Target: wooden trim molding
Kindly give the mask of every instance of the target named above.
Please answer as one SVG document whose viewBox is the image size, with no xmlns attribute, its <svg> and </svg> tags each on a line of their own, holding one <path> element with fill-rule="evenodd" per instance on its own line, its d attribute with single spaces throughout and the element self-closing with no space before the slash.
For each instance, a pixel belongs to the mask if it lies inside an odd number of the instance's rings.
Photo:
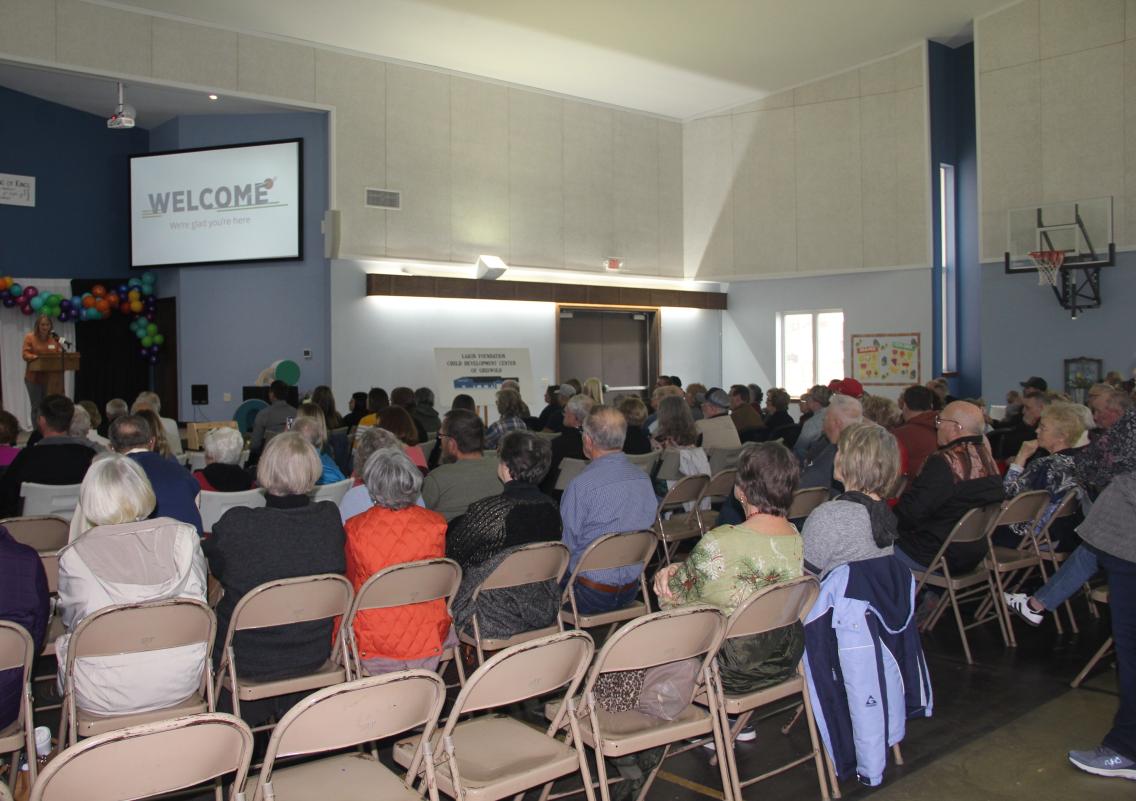
<svg viewBox="0 0 1136 801">
<path fill-rule="evenodd" d="M 727 295 L 723 293 L 662 289 L 530 282 L 380 274 L 366 274 L 366 296 L 382 296 L 532 301 L 595 306 L 676 307 L 722 310 L 727 309 Z"/>
</svg>

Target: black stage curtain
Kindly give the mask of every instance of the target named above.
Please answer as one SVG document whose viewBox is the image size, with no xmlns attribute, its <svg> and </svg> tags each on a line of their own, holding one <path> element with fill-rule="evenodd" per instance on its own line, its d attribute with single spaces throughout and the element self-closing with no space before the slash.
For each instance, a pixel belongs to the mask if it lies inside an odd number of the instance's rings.
<svg viewBox="0 0 1136 801">
<path fill-rule="evenodd" d="M 76 349 L 82 357 L 80 370 L 76 373 L 75 390 L 76 400 L 92 400 L 104 416 L 106 401 L 118 397 L 130 404 L 140 392 L 149 388 L 151 365 L 137 355 L 140 347 L 137 336 L 129 330 L 130 317 L 122 315 L 116 310 L 108 320 L 81 321 L 76 324 Z M 101 280 L 72 279 L 72 295 L 81 295 L 101 283 L 109 289 L 125 282 L 122 278 Z"/>
</svg>

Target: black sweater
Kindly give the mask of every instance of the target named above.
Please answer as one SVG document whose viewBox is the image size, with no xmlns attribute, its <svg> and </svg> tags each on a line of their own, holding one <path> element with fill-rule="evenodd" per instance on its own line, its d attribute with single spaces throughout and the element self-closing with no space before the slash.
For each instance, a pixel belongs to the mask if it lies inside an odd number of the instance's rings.
<svg viewBox="0 0 1136 801">
<path fill-rule="evenodd" d="M 465 514 L 453 519 L 449 525 L 446 538 L 446 556 L 458 562 L 464 570 L 487 560 L 503 550 L 527 543 L 561 540 L 562 524 L 557 504 L 530 482 L 509 481 L 501 494 L 481 499 L 471 504 Z"/>
<path fill-rule="evenodd" d="M 0 480 L 0 516 L 11 517 L 21 515 L 20 487 L 23 482 L 57 485 L 80 484 L 95 454 L 93 447 L 71 437 L 61 438 L 48 437 L 40 440 L 36 445 L 23 448 L 12 461 Z"/>
<path fill-rule="evenodd" d="M 266 508 L 232 508 L 215 524 L 210 538 L 203 543 L 211 574 L 224 586 L 225 594 L 216 610 L 218 626 L 214 660 L 219 663 L 226 634 L 235 606 L 244 595 L 261 584 L 278 579 L 327 573 L 345 574 L 345 535 L 338 508 L 331 502 L 311 503 L 307 496 L 267 496 Z M 268 680 L 301 675 L 316 670 L 329 658 L 332 642 L 333 620 L 325 620 L 242 632 L 234 638 L 238 676 L 255 680 Z"/>
</svg>

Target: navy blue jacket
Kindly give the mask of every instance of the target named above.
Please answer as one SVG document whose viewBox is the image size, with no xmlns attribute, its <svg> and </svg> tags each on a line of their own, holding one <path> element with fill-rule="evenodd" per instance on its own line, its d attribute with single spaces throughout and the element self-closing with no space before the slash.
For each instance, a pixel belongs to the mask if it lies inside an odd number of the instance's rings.
<svg viewBox="0 0 1136 801">
<path fill-rule="evenodd" d="M 202 520 L 195 500 L 200 490 L 200 485 L 190 472 L 180 465 L 163 457 L 159 453 L 138 451 L 127 455 L 142 467 L 152 486 L 158 503 L 150 518 L 168 517 L 194 526 L 200 536 L 202 532 Z"/>
<path fill-rule="evenodd" d="M 35 550 L 14 540 L 6 528 L 0 525 L 0 618 L 20 625 L 31 634 L 37 654 L 42 650 L 48 622 L 49 595 L 46 577 L 40 558 Z M 0 731 L 17 718 L 22 691 L 21 668 L 0 671 Z"/>
</svg>

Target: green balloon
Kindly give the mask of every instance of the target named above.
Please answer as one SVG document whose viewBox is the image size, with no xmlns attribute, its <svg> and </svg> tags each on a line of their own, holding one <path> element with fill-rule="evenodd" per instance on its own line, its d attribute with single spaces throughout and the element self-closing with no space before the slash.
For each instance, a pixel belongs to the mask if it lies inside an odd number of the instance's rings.
<svg viewBox="0 0 1136 801">
<path fill-rule="evenodd" d="M 135 332 L 136 336 L 140 339 L 144 338 L 147 335 L 144 329 L 136 329 Z"/>
<path fill-rule="evenodd" d="M 146 327 L 146 333 L 151 336 L 155 335 L 158 331 L 157 325 L 153 323 L 149 323 Z"/>
<path fill-rule="evenodd" d="M 164 336 L 160 334 L 157 334 L 152 337 L 154 346 L 155 345 L 161 346 L 164 342 Z"/>
<path fill-rule="evenodd" d="M 147 348 L 153 345 L 153 339 L 149 336 L 144 336 L 141 340 L 142 346 Z"/>
<path fill-rule="evenodd" d="M 52 306 L 50 309 L 50 315 L 55 318 L 59 318 L 62 312 L 60 307 L 56 306 Z"/>
</svg>

